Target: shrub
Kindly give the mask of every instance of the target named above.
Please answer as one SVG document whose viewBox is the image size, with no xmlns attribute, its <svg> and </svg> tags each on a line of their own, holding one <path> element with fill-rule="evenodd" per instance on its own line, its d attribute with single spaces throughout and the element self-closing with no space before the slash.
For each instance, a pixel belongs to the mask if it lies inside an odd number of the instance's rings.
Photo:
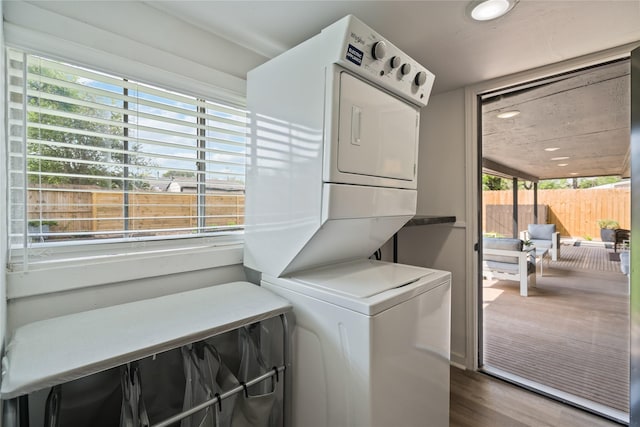
<svg viewBox="0 0 640 427">
<path fill-rule="evenodd" d="M 604 229 L 615 229 L 619 228 L 619 224 L 617 221 L 609 219 L 601 219 L 597 221 L 599 228 Z"/>
</svg>

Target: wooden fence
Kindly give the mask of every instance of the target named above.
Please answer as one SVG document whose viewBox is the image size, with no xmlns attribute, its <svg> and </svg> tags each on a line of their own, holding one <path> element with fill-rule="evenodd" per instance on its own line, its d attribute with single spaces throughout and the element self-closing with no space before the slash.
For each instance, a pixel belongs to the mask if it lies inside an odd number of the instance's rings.
<svg viewBox="0 0 640 427">
<path fill-rule="evenodd" d="M 29 218 L 33 221 L 39 219 L 57 223 L 49 227 L 51 232 L 69 233 L 80 232 L 91 232 L 97 235 L 112 231 L 121 231 L 124 227 L 124 197 L 123 192 L 58 190 L 48 189 L 29 192 Z M 198 226 L 197 195 L 189 193 L 135 193 L 129 195 L 128 229 L 132 231 L 182 229 L 192 229 Z M 244 223 L 244 194 L 222 192 L 205 195 L 205 226 L 240 225 Z M 158 234 L 163 232 L 157 231 L 151 234 Z"/>
<path fill-rule="evenodd" d="M 489 233 L 497 233 L 503 236 L 512 236 L 513 232 L 513 208 L 512 204 L 506 205 L 499 205 L 489 204 L 485 206 L 483 218 L 485 226 L 482 229 Z M 518 207 L 518 230 L 523 229 L 522 225 L 532 223 L 534 222 L 533 205 L 520 205 Z M 548 218 L 547 211 L 548 206 L 539 204 L 538 207 L 538 223 L 546 223 Z"/>
<path fill-rule="evenodd" d="M 599 239 L 599 229 L 596 222 L 600 219 L 612 219 L 618 221 L 621 228 L 630 229 L 631 198 L 629 189 L 573 189 L 567 190 L 538 190 L 538 204 L 546 207 L 539 211 L 539 223 L 556 223 L 557 230 L 564 236 Z M 92 232 L 97 233 L 123 230 L 123 192 L 47 189 L 29 192 L 29 218 L 55 221 L 57 225 L 51 227 L 51 232 Z M 130 230 L 158 230 L 172 228 L 193 228 L 197 226 L 197 195 L 189 193 L 138 193 L 129 195 L 129 221 L 128 226 Z M 496 232 L 509 237 L 512 233 L 512 191 L 483 191 L 483 231 Z M 244 193 L 220 193 L 206 195 L 206 225 L 239 225 L 244 223 Z M 518 194 L 519 208 L 519 229 L 526 229 L 527 224 L 532 222 L 533 190 L 520 190 Z"/>
<path fill-rule="evenodd" d="M 596 222 L 600 219 L 610 219 L 618 221 L 620 228 L 630 229 L 631 221 L 631 204 L 630 189 L 592 189 L 538 190 L 538 205 L 545 205 L 547 209 L 546 219 L 539 214 L 539 223 L 553 223 L 562 236 L 599 240 L 600 230 Z M 513 197 L 511 189 L 502 191 L 483 191 L 483 231 L 488 232 L 496 232 L 508 236 L 512 235 L 512 213 L 511 209 Z M 533 205 L 533 190 L 518 190 L 519 211 L 524 208 L 532 220 L 532 207 L 525 207 Z M 527 218 L 519 219 L 519 229 L 524 230 L 531 221 Z M 496 205 L 505 207 L 496 210 Z"/>
</svg>

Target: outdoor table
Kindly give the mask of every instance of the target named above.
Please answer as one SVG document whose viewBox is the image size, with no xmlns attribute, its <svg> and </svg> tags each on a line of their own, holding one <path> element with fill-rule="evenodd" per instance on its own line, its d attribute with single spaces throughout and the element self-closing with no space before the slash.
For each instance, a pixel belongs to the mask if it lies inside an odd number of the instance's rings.
<svg viewBox="0 0 640 427">
<path fill-rule="evenodd" d="M 537 265 L 539 259 L 540 267 L 540 275 L 543 276 L 543 268 L 544 260 L 545 256 L 547 256 L 549 252 L 549 248 L 534 248 L 533 252 L 536 262 Z"/>
</svg>

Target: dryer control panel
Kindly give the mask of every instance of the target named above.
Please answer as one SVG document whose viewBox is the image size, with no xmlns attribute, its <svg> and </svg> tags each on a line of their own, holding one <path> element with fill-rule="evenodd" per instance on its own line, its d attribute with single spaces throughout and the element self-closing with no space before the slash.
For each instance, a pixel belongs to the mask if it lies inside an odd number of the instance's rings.
<svg viewBox="0 0 640 427">
<path fill-rule="evenodd" d="M 322 35 L 329 39 L 327 46 L 334 49 L 338 46 L 337 57 L 333 58 L 334 62 L 362 76 L 368 80 L 421 107 L 426 106 L 431 92 L 435 77 L 431 72 L 365 24 L 353 16 L 349 15 L 322 31 Z"/>
</svg>

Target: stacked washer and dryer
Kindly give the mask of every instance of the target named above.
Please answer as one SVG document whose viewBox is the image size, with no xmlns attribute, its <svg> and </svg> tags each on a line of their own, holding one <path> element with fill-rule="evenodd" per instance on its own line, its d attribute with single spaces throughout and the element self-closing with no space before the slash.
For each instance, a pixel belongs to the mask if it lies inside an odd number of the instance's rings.
<svg viewBox="0 0 640 427">
<path fill-rule="evenodd" d="M 449 417 L 450 272 L 370 260 L 370 256 L 416 214 L 419 112 L 427 103 L 435 76 L 354 16 L 347 16 L 312 38 L 249 72 L 247 82 L 247 100 L 251 118 L 251 141 L 247 167 L 245 266 L 262 273 L 261 285 L 293 302 L 294 311 L 292 346 L 292 410 L 288 425 L 300 427 L 325 426 L 447 426 Z"/>
</svg>

